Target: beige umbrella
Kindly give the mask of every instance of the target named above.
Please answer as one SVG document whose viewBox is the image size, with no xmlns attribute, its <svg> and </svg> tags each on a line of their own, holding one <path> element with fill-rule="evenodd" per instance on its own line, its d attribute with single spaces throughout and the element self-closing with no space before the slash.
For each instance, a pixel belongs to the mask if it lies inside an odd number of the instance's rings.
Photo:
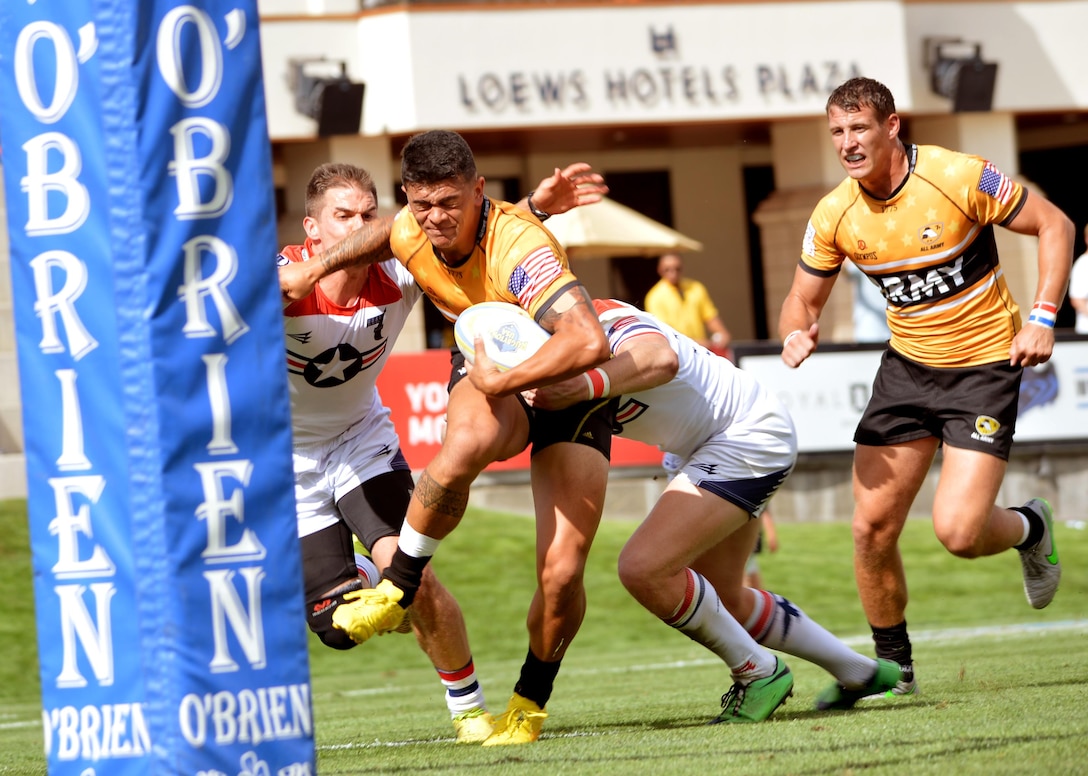
<svg viewBox="0 0 1088 776">
<path fill-rule="evenodd" d="M 579 207 L 565 213 L 552 216 L 545 225 L 572 258 L 606 258 L 614 256 L 636 256 L 655 257 L 669 251 L 702 251 L 702 244 L 636 211 L 605 197 L 599 202 Z"/>
</svg>

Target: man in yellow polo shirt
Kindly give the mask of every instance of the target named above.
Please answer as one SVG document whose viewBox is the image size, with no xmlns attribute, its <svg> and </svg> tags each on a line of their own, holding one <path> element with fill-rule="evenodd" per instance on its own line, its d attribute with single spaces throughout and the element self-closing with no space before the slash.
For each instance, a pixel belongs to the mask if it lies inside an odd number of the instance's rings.
<svg viewBox="0 0 1088 776">
<path fill-rule="evenodd" d="M 682 334 L 719 353 L 724 353 L 732 340 L 705 286 L 700 282 L 683 276 L 683 265 L 681 257 L 674 252 L 660 256 L 657 268 L 660 279 L 648 292 L 645 299 L 645 310 Z"/>
</svg>

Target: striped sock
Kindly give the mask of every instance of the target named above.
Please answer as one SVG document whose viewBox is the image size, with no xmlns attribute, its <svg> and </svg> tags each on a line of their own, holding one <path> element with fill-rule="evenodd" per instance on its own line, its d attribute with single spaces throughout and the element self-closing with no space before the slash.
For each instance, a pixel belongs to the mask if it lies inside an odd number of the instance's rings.
<svg viewBox="0 0 1088 776">
<path fill-rule="evenodd" d="M 726 610 L 713 587 L 706 578 L 690 569 L 686 569 L 687 585 L 683 599 L 669 617 L 662 618 L 664 622 L 716 654 L 728 665 L 734 678 L 741 681 L 770 676 L 776 667 L 776 657 L 755 642 L 749 634 Z"/>
<path fill-rule="evenodd" d="M 872 677 L 876 668 L 876 661 L 856 652 L 808 616 L 798 607 L 787 599 L 764 590 L 751 589 L 755 596 L 755 606 L 745 625 L 746 630 L 757 642 L 766 647 L 800 657 L 825 669 L 846 687 L 855 688 L 864 686 Z"/>
<path fill-rule="evenodd" d="M 460 669 L 452 671 L 436 669 L 440 679 L 445 688 L 446 700 L 451 716 L 455 716 L 466 711 L 477 708 L 486 708 L 483 691 L 476 677 L 473 661 L 470 659 L 468 663 Z"/>
</svg>

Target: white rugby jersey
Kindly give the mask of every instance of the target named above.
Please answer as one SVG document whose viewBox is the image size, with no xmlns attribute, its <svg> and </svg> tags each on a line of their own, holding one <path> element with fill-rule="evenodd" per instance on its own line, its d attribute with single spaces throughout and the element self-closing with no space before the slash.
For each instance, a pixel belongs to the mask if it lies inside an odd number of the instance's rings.
<svg viewBox="0 0 1088 776">
<path fill-rule="evenodd" d="M 764 390 L 752 376 L 638 308 L 615 300 L 595 300 L 594 304 L 605 330 L 612 353 L 616 354 L 624 343 L 638 336 L 653 334 L 664 336 L 678 357 L 679 367 L 676 375 L 671 381 L 643 392 L 622 395 L 615 421 L 620 435 L 658 446 L 662 450 L 687 458 L 706 441 L 734 423 L 755 421 L 771 416 L 778 418 L 783 412 L 780 402 Z"/>
<path fill-rule="evenodd" d="M 307 298 L 292 302 L 283 309 L 294 444 L 311 444 L 333 440 L 366 418 L 389 412 L 382 404 L 376 386 L 376 379 L 421 292 L 411 274 L 395 259 L 370 266 L 365 287 L 353 305 L 344 308 L 330 301 L 317 286 Z M 287 246 L 277 258 L 278 263 L 307 260 L 310 254 L 308 241 L 305 246 Z"/>
</svg>

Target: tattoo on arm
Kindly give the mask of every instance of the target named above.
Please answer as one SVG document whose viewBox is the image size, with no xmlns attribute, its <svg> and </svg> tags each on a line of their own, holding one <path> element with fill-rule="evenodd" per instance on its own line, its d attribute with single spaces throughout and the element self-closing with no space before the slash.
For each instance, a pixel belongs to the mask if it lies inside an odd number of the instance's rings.
<svg viewBox="0 0 1088 776">
<path fill-rule="evenodd" d="M 335 245 L 320 254 L 321 267 L 326 275 L 349 266 L 373 263 L 392 256 L 389 244 L 392 218 L 380 218 L 365 223 Z"/>
<path fill-rule="evenodd" d="M 444 515 L 461 517 L 467 508 L 469 493 L 453 491 L 441 485 L 424 470 L 414 490 L 413 497 L 426 508 Z"/>
</svg>

